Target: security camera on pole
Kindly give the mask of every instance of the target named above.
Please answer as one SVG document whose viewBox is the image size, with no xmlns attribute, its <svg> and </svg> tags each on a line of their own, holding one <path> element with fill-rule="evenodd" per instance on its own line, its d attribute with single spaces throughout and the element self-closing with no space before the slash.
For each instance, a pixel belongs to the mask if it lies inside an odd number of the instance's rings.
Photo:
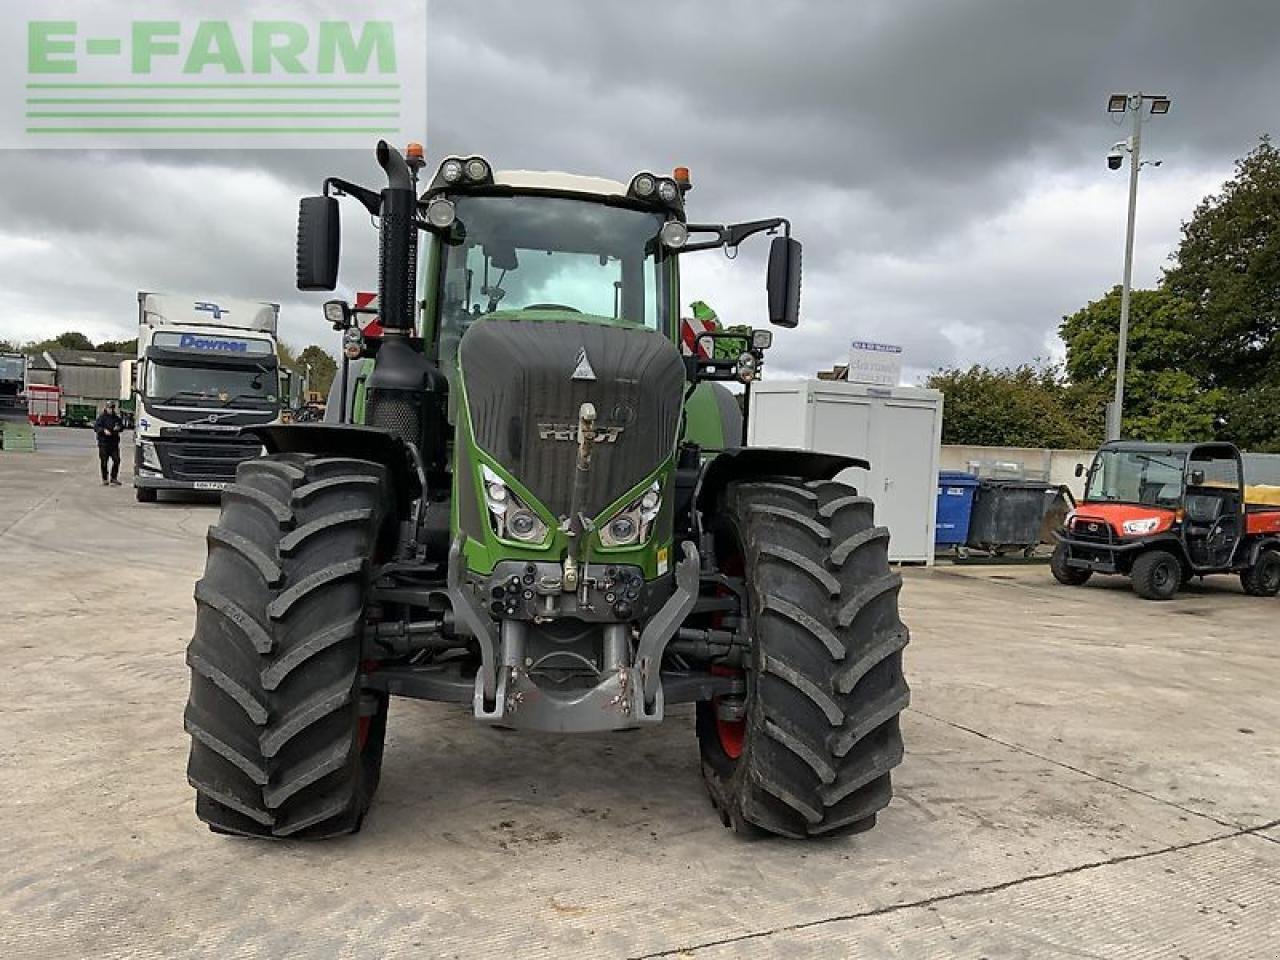
<svg viewBox="0 0 1280 960">
<path fill-rule="evenodd" d="M 1121 303 L 1115 391 L 1114 399 L 1107 409 L 1107 440 L 1119 439 L 1121 434 L 1132 268 L 1138 176 L 1139 170 L 1147 163 L 1157 167 L 1161 161 L 1141 161 L 1140 156 L 1142 116 L 1144 106 L 1149 103 L 1151 115 L 1167 114 L 1172 102 L 1167 96 L 1138 93 L 1117 93 L 1109 95 L 1108 113 L 1132 112 L 1132 134 L 1128 140 L 1115 143 L 1108 154 L 1108 168 L 1115 171 L 1122 166 L 1125 152 L 1130 155 L 1130 172 L 1127 227 Z"/>
</svg>

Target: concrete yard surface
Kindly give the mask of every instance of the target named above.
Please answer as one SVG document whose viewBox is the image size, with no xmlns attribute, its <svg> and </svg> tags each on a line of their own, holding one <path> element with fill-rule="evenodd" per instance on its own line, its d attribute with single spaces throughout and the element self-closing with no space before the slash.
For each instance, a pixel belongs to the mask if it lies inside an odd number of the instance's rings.
<svg viewBox="0 0 1280 960">
<path fill-rule="evenodd" d="M 681 708 L 658 729 L 562 739 L 478 727 L 460 707 L 394 700 L 381 787 L 360 835 L 312 845 L 216 837 L 194 818 L 182 718 L 189 676 L 183 657 L 194 615 L 192 594 L 216 504 L 136 504 L 131 487 L 101 488 L 90 440 L 62 437 L 33 454 L 0 453 L 0 958 L 175 957 L 788 957 L 1276 958 L 1280 941 L 1280 601 L 1245 597 L 1234 578 L 1211 578 L 1162 605 L 1137 599 L 1122 580 L 1062 588 L 1042 566 L 906 569 L 902 596 L 913 703 L 903 722 L 908 756 L 895 777 L 896 797 L 871 833 L 813 842 L 740 840 L 720 826 L 700 783 L 691 711 Z"/>
</svg>

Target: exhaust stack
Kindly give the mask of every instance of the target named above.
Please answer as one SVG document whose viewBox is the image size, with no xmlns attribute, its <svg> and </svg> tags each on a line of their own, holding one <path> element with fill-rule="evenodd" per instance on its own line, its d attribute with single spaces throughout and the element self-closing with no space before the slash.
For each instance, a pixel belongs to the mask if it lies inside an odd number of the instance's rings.
<svg viewBox="0 0 1280 960">
<path fill-rule="evenodd" d="M 416 197 L 416 178 L 402 154 L 384 140 L 377 145 L 376 157 L 387 177 L 388 185 L 380 193 L 379 299 L 381 324 L 388 335 L 407 335 L 413 331 L 417 252 Z"/>
</svg>

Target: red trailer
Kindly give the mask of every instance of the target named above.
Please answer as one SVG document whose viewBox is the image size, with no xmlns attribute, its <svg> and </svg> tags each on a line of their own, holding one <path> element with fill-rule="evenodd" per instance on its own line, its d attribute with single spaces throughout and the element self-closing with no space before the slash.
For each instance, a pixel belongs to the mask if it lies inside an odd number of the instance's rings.
<svg viewBox="0 0 1280 960">
<path fill-rule="evenodd" d="M 62 391 L 59 386 L 36 384 L 28 384 L 26 391 L 27 399 L 27 412 L 29 423 L 39 426 L 56 425 L 61 421 Z"/>
</svg>

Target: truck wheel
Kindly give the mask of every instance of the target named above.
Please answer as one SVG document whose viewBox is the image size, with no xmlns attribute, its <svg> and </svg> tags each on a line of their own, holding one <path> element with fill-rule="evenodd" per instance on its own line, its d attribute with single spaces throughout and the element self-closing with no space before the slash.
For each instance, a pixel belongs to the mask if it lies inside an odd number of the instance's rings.
<svg viewBox="0 0 1280 960">
<path fill-rule="evenodd" d="M 1055 579 L 1062 584 L 1070 586 L 1079 586 L 1085 584 L 1092 576 L 1091 570 L 1068 566 L 1066 562 L 1068 550 L 1065 544 L 1057 543 L 1050 559 L 1050 570 Z"/>
<path fill-rule="evenodd" d="M 153 488 L 135 487 L 135 498 L 138 503 L 156 503 L 158 490 Z"/>
<path fill-rule="evenodd" d="M 238 468 L 235 483 L 224 488 L 219 522 L 209 530 L 206 572 L 195 588 L 197 615 L 194 635 L 186 653 L 192 683 L 184 720 L 192 741 L 187 778 L 197 791 L 196 812 L 215 832 L 262 837 L 319 838 L 358 831 L 378 781 L 386 727 L 387 700 L 357 688 L 369 556 L 375 549 L 386 500 L 386 476 L 381 465 L 361 460 L 284 453 L 244 462 Z"/>
<path fill-rule="evenodd" d="M 1182 569 L 1178 558 L 1171 552 L 1164 550 L 1151 550 L 1142 554 L 1134 561 L 1131 572 L 1131 580 L 1134 591 L 1143 599 L 1162 601 L 1171 599 L 1179 589 L 1182 579 Z"/>
<path fill-rule="evenodd" d="M 1280 593 L 1280 550 L 1269 549 L 1262 552 L 1253 566 L 1241 572 L 1240 577 L 1244 591 L 1251 596 L 1273 597 Z"/>
<path fill-rule="evenodd" d="M 725 569 L 740 565 L 746 581 L 753 638 L 744 703 L 700 702 L 696 716 L 704 780 L 724 823 L 741 833 L 765 832 L 794 837 L 868 830 L 891 797 L 890 772 L 904 757 L 898 717 L 910 700 L 901 660 L 909 634 L 897 615 L 901 577 L 890 570 L 887 556 L 888 530 L 873 525 L 873 504 L 842 483 L 789 480 L 736 482 L 730 485 L 717 536 Z"/>
</svg>

